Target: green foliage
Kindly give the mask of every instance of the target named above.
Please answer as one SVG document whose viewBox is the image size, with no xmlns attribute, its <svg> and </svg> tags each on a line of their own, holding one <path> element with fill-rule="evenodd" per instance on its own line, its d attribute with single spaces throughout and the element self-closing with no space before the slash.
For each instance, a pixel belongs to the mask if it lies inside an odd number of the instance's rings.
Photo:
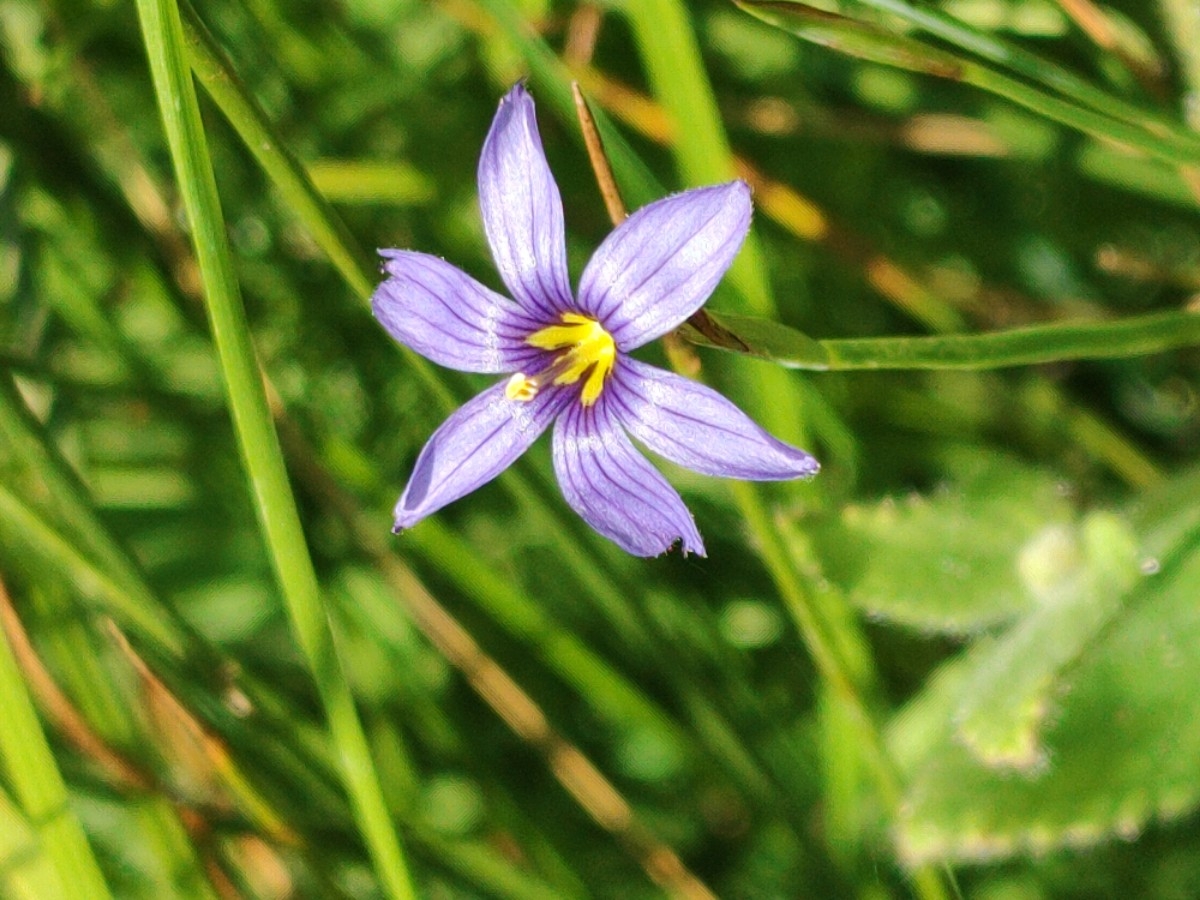
<svg viewBox="0 0 1200 900">
<path fill-rule="evenodd" d="M 845 587 L 850 600 L 870 616 L 926 631 L 968 635 L 1028 612 L 1043 592 L 1052 592 L 1071 577 L 1079 555 L 1070 506 L 1054 476 L 1001 457 L 990 458 L 976 451 L 947 461 L 947 481 L 928 496 L 916 494 L 866 505 L 845 505 L 837 518 L 814 529 L 830 577 Z"/>
<path fill-rule="evenodd" d="M 1195 21 L 1182 0 L 1112 6 L 1027 0 L 703 0 L 468 0 L 322 3 L 5 0 L 0 16 L 0 633 L 0 892 L 16 898 L 547 897 L 1189 898 L 1200 894 L 1200 725 L 1200 555 L 1198 233 Z M 631 560 L 586 528 L 560 498 L 544 442 L 499 480 L 397 537 L 387 514 L 430 430 L 488 380 L 443 371 L 391 343 L 366 310 L 381 245 L 435 252 L 496 286 L 476 207 L 475 162 L 499 95 L 527 75 L 564 198 L 573 273 L 610 229 L 583 151 L 569 80 L 580 80 L 629 207 L 693 185 L 742 176 L 755 187 L 756 231 L 710 306 L 663 354 L 734 397 L 762 424 L 818 453 L 823 473 L 807 484 L 734 485 L 671 470 L 707 541 L 709 558 Z"/>
<path fill-rule="evenodd" d="M 1200 733 L 1190 712 L 1193 647 L 1198 634 L 1195 598 L 1200 561 L 1196 539 L 1200 520 L 1192 510 L 1188 529 L 1163 545 L 1151 534 L 1142 540 L 1163 552 L 1129 569 L 1129 532 L 1116 517 L 1092 518 L 1082 572 L 1021 622 L 943 667 L 928 688 L 902 711 L 892 734 L 899 758 L 912 776 L 904 815 L 898 826 L 899 850 L 911 860 L 927 858 L 978 860 L 1062 846 L 1084 846 L 1117 835 L 1131 841 L 1154 820 L 1172 820 L 1194 809 L 1200 798 L 1192 767 L 1200 748 Z"/>
</svg>

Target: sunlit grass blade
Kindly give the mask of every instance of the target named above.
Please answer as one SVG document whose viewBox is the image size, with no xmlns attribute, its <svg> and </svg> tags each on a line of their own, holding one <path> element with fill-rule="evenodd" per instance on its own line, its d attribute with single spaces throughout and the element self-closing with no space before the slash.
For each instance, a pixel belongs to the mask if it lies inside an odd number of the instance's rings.
<svg viewBox="0 0 1200 900">
<path fill-rule="evenodd" d="M 1072 101 L 963 54 L 927 44 L 922 41 L 849 18 L 814 13 L 807 3 L 776 0 L 738 0 L 739 5 L 755 16 L 798 37 L 857 58 L 921 74 L 968 84 L 1006 99 L 1047 118 L 1094 137 L 1119 142 L 1165 162 L 1180 165 L 1200 164 L 1200 139 L 1176 130 L 1162 131 L 1145 127 L 1145 117 L 1136 120 L 1108 115 L 1087 104 Z"/>
<path fill-rule="evenodd" d="M 302 648 L 321 697 L 351 805 L 384 890 L 392 898 L 413 898 L 415 894 L 405 857 L 383 796 L 350 689 L 341 666 L 283 461 L 250 336 L 229 251 L 205 135 L 185 53 L 179 10 L 171 0 L 140 0 L 138 8 L 156 92 L 178 180 L 191 223 L 205 289 L 206 304 L 242 454 L 271 561 L 284 596 L 297 641 Z"/>
<path fill-rule="evenodd" d="M 727 181 L 737 176 L 737 168 L 707 73 L 701 59 L 699 45 L 685 5 L 677 0 L 647 0 L 618 6 L 630 22 L 654 92 L 673 122 L 675 139 L 670 146 L 684 185 L 691 187 Z M 803 386 L 781 373 L 758 367 L 747 368 L 729 389 L 773 434 L 800 445 L 812 443 L 806 419 Z M 759 239 L 753 231 L 747 237 L 737 258 L 726 274 L 725 282 L 740 299 L 740 311 L 761 315 L 776 315 L 778 307 L 767 278 L 768 268 Z M 735 389 L 743 382 L 750 386 L 748 391 Z"/>
<path fill-rule="evenodd" d="M 1080 105 L 1141 128 L 1161 133 L 1181 147 L 1200 148 L 1200 138 L 1154 110 L 1109 93 L 1053 61 L 932 7 L 918 7 L 904 0 L 852 0 L 842 12 L 847 17 L 871 26 L 895 30 L 897 22 L 907 23 L 913 29 L 940 40 L 964 53 L 984 59 L 1000 68 L 1033 82 Z M 805 0 L 738 0 L 746 5 L 784 10 L 788 7 L 813 7 Z"/>
<path fill-rule="evenodd" d="M 1099 322 L 1064 322 L 969 335 L 816 340 L 787 326 L 758 319 L 721 314 L 711 316 L 716 328 L 705 334 L 690 328 L 684 334 L 702 345 L 753 355 L 792 368 L 822 371 L 934 369 L 992 369 L 1084 359 L 1119 359 L 1200 345 L 1200 313 L 1187 310 L 1151 314 Z"/>
<path fill-rule="evenodd" d="M 61 884 L 53 862 L 44 851 L 21 809 L 4 791 L 0 790 L 0 878 L 0 893 L 14 900 L 43 900 L 61 893 Z"/>
<path fill-rule="evenodd" d="M 0 726 L 0 753 L 11 784 L 28 820 L 39 835 L 39 841 L 58 873 L 61 895 L 105 899 L 111 895 L 85 834 L 70 804 L 68 793 L 5 634 L 0 630 Z"/>
<path fill-rule="evenodd" d="M 309 164 L 305 169 L 318 193 L 330 201 L 352 204 L 389 203 L 407 205 L 427 204 L 435 197 L 435 187 L 430 178 L 414 167 L 403 162 L 373 162 L 325 159 Z"/>
</svg>

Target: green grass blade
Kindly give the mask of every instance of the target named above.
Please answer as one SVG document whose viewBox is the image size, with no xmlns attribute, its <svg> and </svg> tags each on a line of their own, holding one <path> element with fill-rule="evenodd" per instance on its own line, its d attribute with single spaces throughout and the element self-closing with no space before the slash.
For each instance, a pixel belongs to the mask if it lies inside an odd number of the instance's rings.
<svg viewBox="0 0 1200 900">
<path fill-rule="evenodd" d="M 155 645 L 157 652 L 168 656 L 181 657 L 187 645 L 185 630 L 173 612 L 162 607 L 146 587 L 136 568 L 102 523 L 78 479 L 43 434 L 41 428 L 25 406 L 11 378 L 0 376 L 0 433 L 5 449 L 0 458 L 7 456 L 31 474 L 47 496 L 45 507 L 36 507 L 13 485 L 0 484 L 2 516 L 10 521 L 13 541 L 30 541 L 35 554 L 57 560 L 56 564 L 74 583 L 92 585 L 94 594 L 118 621 Z M 53 522 L 45 514 L 45 508 L 53 508 Z M 69 526 L 70 538 L 62 534 Z"/>
<path fill-rule="evenodd" d="M 189 62 L 197 79 L 216 103 L 274 185 L 284 204 L 299 220 L 357 296 L 365 301 L 374 290 L 374 280 L 363 263 L 370 257 L 360 247 L 335 212 L 318 191 L 309 175 L 278 137 L 264 113 L 243 85 L 229 62 L 190 4 L 183 2 L 180 7 Z M 401 348 L 402 354 L 444 410 L 449 411 L 457 406 L 453 394 L 430 364 L 406 348 Z"/>
<path fill-rule="evenodd" d="M 1092 136 L 1118 142 L 1171 164 L 1188 165 L 1200 164 L 1200 140 L 1175 129 L 1150 129 L 1144 112 L 1139 118 L 1115 117 L 1086 103 L 1070 100 L 959 53 L 935 46 L 852 19 L 813 13 L 807 3 L 772 0 L 739 0 L 739 5 L 757 17 L 800 38 L 857 58 L 913 72 L 968 84 L 1004 98 L 1049 119 Z"/>
<path fill-rule="evenodd" d="M 686 185 L 692 187 L 728 181 L 737 177 L 733 155 L 701 56 L 699 46 L 685 6 L 677 0 L 639 0 L 619 6 L 631 25 L 655 95 L 661 101 L 675 124 L 676 138 L 671 147 L 681 177 Z M 778 312 L 766 278 L 767 269 L 761 245 L 751 232 L 726 277 L 741 297 L 746 311 L 763 316 Z"/>
<path fill-rule="evenodd" d="M 7 637 L 0 631 L 0 750 L 10 782 L 30 824 L 39 833 L 41 845 L 58 872 L 63 896 L 96 898 L 103 900 L 111 895 L 79 820 L 70 808 L 68 792 L 40 724 Z"/>
<path fill-rule="evenodd" d="M 212 167 L 185 51 L 179 10 L 171 0 L 139 0 L 138 9 L 160 108 L 176 173 L 191 225 L 205 289 L 206 304 L 243 459 L 269 555 L 285 599 L 295 635 L 305 655 L 322 701 L 345 784 L 358 824 L 386 894 L 398 900 L 416 897 L 406 860 L 383 797 L 363 729 L 337 652 L 274 428 L 229 253 Z"/>
<path fill-rule="evenodd" d="M 1200 312 L 1169 311 L 1105 322 L 1067 322 L 1023 327 L 983 334 L 884 338 L 845 339 L 816 341 L 790 327 L 751 318 L 726 315 L 711 316 L 721 329 L 704 335 L 689 329 L 684 335 L 700 344 L 748 354 L 792 368 L 823 371 L 938 369 L 989 369 L 1033 365 L 1079 359 L 1115 359 L 1146 355 L 1200 344 Z"/>
<path fill-rule="evenodd" d="M 1180 126 L 1179 122 L 1164 117 L 1143 105 L 1134 104 L 1105 91 L 1048 59 L 979 29 L 971 27 L 932 7 L 919 8 L 903 0 L 854 0 L 859 10 L 869 10 L 876 16 L 895 16 L 930 35 L 1030 80 L 1040 83 L 1051 90 L 1113 118 L 1167 135 L 1182 146 L 1200 147 L 1200 138 Z"/>
</svg>

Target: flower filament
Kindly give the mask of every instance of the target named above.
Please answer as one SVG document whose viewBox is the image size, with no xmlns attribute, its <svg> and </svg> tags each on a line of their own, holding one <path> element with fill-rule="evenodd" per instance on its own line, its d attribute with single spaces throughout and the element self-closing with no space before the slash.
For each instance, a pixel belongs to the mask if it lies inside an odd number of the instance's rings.
<svg viewBox="0 0 1200 900">
<path fill-rule="evenodd" d="M 597 320 L 577 313 L 562 313 L 561 323 L 545 327 L 528 336 L 524 341 L 530 345 L 547 351 L 564 350 L 545 369 L 531 376 L 518 372 L 511 377 L 506 386 L 506 396 L 511 400 L 527 402 L 533 399 L 541 388 L 548 384 L 563 385 L 576 383 L 586 375 L 580 397 L 583 406 L 592 406 L 601 394 L 607 377 L 615 365 L 616 353 L 613 338 Z"/>
</svg>

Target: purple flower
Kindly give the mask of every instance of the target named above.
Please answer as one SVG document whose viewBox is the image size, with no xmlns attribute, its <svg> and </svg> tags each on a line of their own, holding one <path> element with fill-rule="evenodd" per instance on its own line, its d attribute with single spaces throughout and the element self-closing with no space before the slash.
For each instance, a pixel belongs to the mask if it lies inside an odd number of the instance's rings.
<svg viewBox="0 0 1200 900">
<path fill-rule="evenodd" d="M 592 527 L 635 556 L 655 556 L 682 540 L 682 551 L 704 554 L 703 542 L 681 497 L 631 443 L 629 434 L 661 456 L 699 473 L 743 479 L 773 480 L 812 476 L 820 467 L 811 455 L 774 439 L 728 401 L 709 388 L 633 359 L 628 353 L 667 333 L 702 306 L 739 251 L 752 218 L 749 188 L 741 181 L 684 192 L 652 203 L 633 214 L 604 240 L 582 273 L 577 296 L 568 281 L 562 201 L 543 152 L 532 99 L 519 83 L 501 102 L 482 152 L 477 178 L 484 225 L 498 269 L 515 302 L 497 294 L 438 257 L 406 250 L 382 250 L 387 277 L 371 298 L 375 315 L 396 340 L 439 364 L 462 371 L 510 374 L 451 414 L 427 442 L 395 510 L 395 531 L 408 527 L 501 474 L 553 422 L 553 465 L 566 500 Z"/>
</svg>

